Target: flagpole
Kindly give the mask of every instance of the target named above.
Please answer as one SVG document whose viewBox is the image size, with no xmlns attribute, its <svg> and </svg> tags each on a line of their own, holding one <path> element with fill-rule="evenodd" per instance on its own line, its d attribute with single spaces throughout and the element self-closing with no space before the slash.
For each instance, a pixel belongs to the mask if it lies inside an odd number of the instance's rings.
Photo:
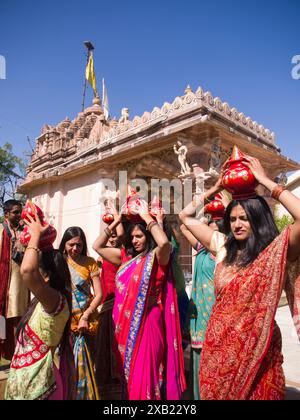
<svg viewBox="0 0 300 420">
<path fill-rule="evenodd" d="M 91 51 L 94 50 L 94 47 L 90 41 L 85 41 L 84 44 L 87 50 L 86 56 L 87 58 L 86 65 L 85 70 L 88 64 Z M 82 113 L 84 110 L 85 103 L 85 99 L 87 83 L 86 74 L 84 77 L 83 100 L 82 103 Z"/>
</svg>

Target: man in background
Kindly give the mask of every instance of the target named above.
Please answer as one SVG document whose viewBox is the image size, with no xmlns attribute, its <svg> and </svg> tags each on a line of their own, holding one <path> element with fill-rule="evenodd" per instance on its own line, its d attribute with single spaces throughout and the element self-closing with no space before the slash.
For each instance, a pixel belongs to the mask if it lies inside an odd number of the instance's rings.
<svg viewBox="0 0 300 420">
<path fill-rule="evenodd" d="M 20 237 L 23 227 L 21 220 L 22 204 L 16 200 L 8 200 L 3 204 L 4 222 L 0 226 L 0 315 L 5 318 L 6 328 L 6 338 L 0 342 L 0 358 L 11 360 L 14 353 L 15 343 L 15 334 L 17 326 L 21 318 L 27 309 L 29 301 L 29 292 L 22 281 L 20 273 L 20 266 L 23 258 L 24 250 L 20 242 Z"/>
</svg>

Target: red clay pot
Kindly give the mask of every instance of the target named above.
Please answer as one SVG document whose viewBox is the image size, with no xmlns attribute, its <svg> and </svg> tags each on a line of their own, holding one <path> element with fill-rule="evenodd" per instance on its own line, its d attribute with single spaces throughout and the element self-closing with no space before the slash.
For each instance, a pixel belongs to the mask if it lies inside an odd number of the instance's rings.
<svg viewBox="0 0 300 420">
<path fill-rule="evenodd" d="M 216 220 L 223 219 L 225 210 L 225 208 L 223 204 L 220 200 L 216 199 L 205 205 L 204 210 L 205 213 L 209 213 L 211 215 L 213 220 Z"/>
<path fill-rule="evenodd" d="M 55 228 L 51 225 L 49 225 L 47 229 L 42 235 L 39 242 L 39 249 L 42 250 L 50 249 L 57 236 L 57 232 Z M 31 238 L 31 234 L 30 236 L 28 225 L 27 227 L 26 225 L 22 232 L 20 238 L 20 242 L 21 242 L 23 246 L 27 246 Z"/>
<path fill-rule="evenodd" d="M 245 197 L 249 196 L 249 198 L 255 194 L 255 188 L 257 187 L 258 183 L 256 179 L 251 171 L 243 162 L 245 155 L 235 146 L 234 146 L 232 154 L 226 165 L 226 167 L 222 182 L 223 187 L 230 192 L 233 196 L 233 198 Z"/>
<path fill-rule="evenodd" d="M 34 218 L 36 214 L 38 216 L 41 222 L 44 220 L 44 214 L 42 210 L 37 205 L 33 203 L 29 200 L 27 200 L 25 205 L 22 211 L 21 216 L 23 220 L 25 220 L 29 221 L 27 215 L 29 215 Z"/>
<path fill-rule="evenodd" d="M 111 224 L 114 220 L 114 216 L 113 215 L 109 213 L 105 213 L 102 217 L 103 222 L 107 224 Z"/>
</svg>

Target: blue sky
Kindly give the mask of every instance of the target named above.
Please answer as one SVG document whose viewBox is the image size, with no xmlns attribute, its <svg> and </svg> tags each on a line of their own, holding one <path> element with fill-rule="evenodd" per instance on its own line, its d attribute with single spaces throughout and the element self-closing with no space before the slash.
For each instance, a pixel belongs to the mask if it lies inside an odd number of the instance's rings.
<svg viewBox="0 0 300 420">
<path fill-rule="evenodd" d="M 27 135 L 34 142 L 44 123 L 56 124 L 67 116 L 73 119 L 81 109 L 85 62 L 83 41 L 91 40 L 95 47 L 95 66 L 99 92 L 101 92 L 101 79 L 105 76 L 108 92 L 111 116 L 119 117 L 121 108 L 128 107 L 132 118 L 156 106 L 162 106 L 165 101 L 171 102 L 177 96 L 182 95 L 188 83 L 195 90 L 200 86 L 275 132 L 283 154 L 300 162 L 300 120 L 299 116 L 300 96 L 300 81 L 292 78 L 292 56 L 300 54 L 299 30 L 300 0 L 270 1 L 216 0 L 210 3 L 199 0 L 172 1 L 166 0 L 139 1 L 63 0 L 0 0 L 0 54 L 6 58 L 6 80 L 0 80 L 0 146 L 7 141 L 13 144 L 15 153 L 19 155 L 28 150 Z M 89 88 L 86 104 L 91 103 L 92 94 Z"/>
</svg>

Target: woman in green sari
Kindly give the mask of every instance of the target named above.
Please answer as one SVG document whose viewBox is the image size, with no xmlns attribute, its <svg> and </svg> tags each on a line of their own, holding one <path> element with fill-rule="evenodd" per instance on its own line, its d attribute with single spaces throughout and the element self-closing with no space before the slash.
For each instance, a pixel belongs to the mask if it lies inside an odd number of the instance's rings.
<svg viewBox="0 0 300 420">
<path fill-rule="evenodd" d="M 200 400 L 199 379 L 200 355 L 205 336 L 206 328 L 215 299 L 214 296 L 214 285 L 213 280 L 215 265 L 215 260 L 213 255 L 204 248 L 188 230 L 183 224 L 181 228 L 183 234 L 193 247 L 197 253 L 195 261 L 192 286 L 192 290 L 189 309 L 191 345 L 190 364 L 190 381 L 193 392 L 193 399 Z"/>
<path fill-rule="evenodd" d="M 208 323 L 215 300 L 214 285 L 214 275 L 216 263 L 214 255 L 203 246 L 188 229 L 183 223 L 181 229 L 182 233 L 196 252 L 191 295 L 189 308 L 190 328 L 191 345 L 190 366 L 190 385 L 195 400 L 200 400 L 199 375 L 201 352 L 204 341 Z M 229 195 L 222 191 L 217 200 L 222 203 L 223 208 L 212 206 L 210 209 L 203 207 L 199 216 L 204 212 L 209 214 L 210 220 L 205 217 L 201 219 L 202 223 L 207 223 L 213 231 L 223 231 L 223 218 L 224 212 L 231 199 Z M 205 194 L 206 199 L 211 196 L 209 189 Z"/>
</svg>

